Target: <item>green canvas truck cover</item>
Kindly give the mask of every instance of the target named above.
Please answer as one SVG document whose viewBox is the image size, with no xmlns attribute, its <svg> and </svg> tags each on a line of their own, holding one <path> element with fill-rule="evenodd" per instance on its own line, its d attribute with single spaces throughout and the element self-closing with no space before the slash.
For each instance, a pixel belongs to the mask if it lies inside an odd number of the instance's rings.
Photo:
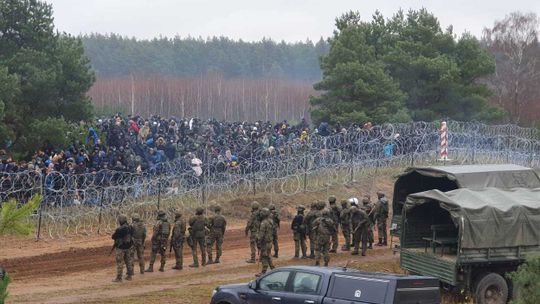
<svg viewBox="0 0 540 304">
<path fill-rule="evenodd" d="M 408 213 L 413 209 L 423 204 L 430 203 L 438 203 L 440 207 L 448 211 L 455 225 L 462 227 L 461 248 L 488 248 L 530 246 L 540 246 L 540 188 L 533 189 L 521 188 L 508 189 L 490 188 L 476 190 L 465 188 L 444 192 L 433 190 L 409 195 L 405 204 L 404 212 Z"/>
<path fill-rule="evenodd" d="M 418 167 L 408 168 L 401 176 L 405 176 L 414 172 L 418 173 L 421 175 L 433 177 L 444 177 L 457 182 L 458 188 L 481 189 L 489 187 L 502 188 L 540 188 L 540 179 L 531 168 L 510 164 L 492 164 L 490 165 L 462 165 L 440 166 Z"/>
</svg>

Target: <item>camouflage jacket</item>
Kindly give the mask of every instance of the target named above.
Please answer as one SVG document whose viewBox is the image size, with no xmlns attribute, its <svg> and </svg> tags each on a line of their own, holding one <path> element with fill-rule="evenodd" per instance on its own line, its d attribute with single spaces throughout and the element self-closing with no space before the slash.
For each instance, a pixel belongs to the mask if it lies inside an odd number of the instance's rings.
<svg viewBox="0 0 540 304">
<path fill-rule="evenodd" d="M 273 226 L 274 226 L 273 222 L 271 218 L 266 218 L 261 222 L 258 237 L 258 242 L 260 245 L 271 244 L 273 241 Z"/>
<path fill-rule="evenodd" d="M 184 241 L 186 229 L 186 224 L 183 218 L 181 217 L 175 221 L 172 233 L 171 240 L 171 244 L 174 246 L 180 246 L 183 241 Z"/>
</svg>

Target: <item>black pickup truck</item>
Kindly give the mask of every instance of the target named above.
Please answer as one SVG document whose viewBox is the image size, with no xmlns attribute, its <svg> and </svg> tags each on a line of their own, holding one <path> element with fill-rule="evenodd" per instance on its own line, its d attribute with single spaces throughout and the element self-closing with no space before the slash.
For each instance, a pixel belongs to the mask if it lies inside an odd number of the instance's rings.
<svg viewBox="0 0 540 304">
<path fill-rule="evenodd" d="M 419 276 L 403 276 L 390 274 L 361 272 L 353 269 L 300 266 L 293 266 L 276 269 L 257 279 L 246 284 L 237 284 L 220 286 L 214 289 L 211 304 L 275 304 L 279 303 L 292 304 L 359 304 L 363 303 L 378 304 L 439 304 L 441 300 L 438 278 Z"/>
</svg>

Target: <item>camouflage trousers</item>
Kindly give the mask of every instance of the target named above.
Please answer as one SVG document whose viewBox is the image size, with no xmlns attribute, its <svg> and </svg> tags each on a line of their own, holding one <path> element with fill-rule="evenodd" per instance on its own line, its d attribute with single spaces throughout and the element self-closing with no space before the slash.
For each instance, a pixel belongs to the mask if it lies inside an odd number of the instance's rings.
<svg viewBox="0 0 540 304">
<path fill-rule="evenodd" d="M 183 240 L 181 241 L 179 241 L 174 244 L 173 248 L 175 255 L 176 265 L 175 265 L 178 269 L 182 269 L 183 267 Z"/>
<path fill-rule="evenodd" d="M 140 272 L 143 273 L 144 271 L 145 264 L 144 257 L 144 244 L 142 240 L 140 239 L 133 239 L 134 245 L 132 248 L 132 263 L 135 259 L 135 255 L 137 258 L 139 264 Z"/>
<path fill-rule="evenodd" d="M 367 227 L 363 229 L 358 229 L 353 235 L 354 249 L 354 253 L 358 254 L 360 244 L 361 242 L 361 249 L 362 255 L 366 255 L 365 254 L 367 250 L 367 245 L 369 237 L 369 232 Z"/>
<path fill-rule="evenodd" d="M 261 272 L 265 274 L 268 268 L 273 269 L 274 269 L 274 267 L 271 256 L 272 243 L 263 243 L 265 244 L 261 244 L 260 253 L 260 259 L 262 266 L 262 268 Z"/>
<path fill-rule="evenodd" d="M 368 227 L 368 243 L 371 244 L 374 242 L 374 225 L 375 224 L 371 223 L 370 224 Z"/>
<path fill-rule="evenodd" d="M 201 256 L 202 261 L 202 265 L 205 266 L 206 264 L 206 241 L 204 237 L 202 238 L 193 238 L 193 245 L 192 250 L 193 264 L 198 266 L 199 265 L 198 258 L 198 251 L 197 247 L 199 247 L 200 248 L 202 257 Z"/>
<path fill-rule="evenodd" d="M 215 245 L 216 255 L 216 261 L 217 259 L 218 261 L 222 254 L 223 235 L 219 232 L 214 232 L 207 237 L 207 249 L 208 261 L 212 261 L 213 259 L 213 251 Z"/>
<path fill-rule="evenodd" d="M 250 247 L 251 253 L 250 258 L 253 262 L 254 261 L 256 260 L 257 248 L 257 236 L 254 232 L 250 233 Z"/>
<path fill-rule="evenodd" d="M 279 248 L 278 239 L 278 233 L 276 228 L 273 232 L 273 244 L 274 254 L 277 255 L 278 255 Z"/>
<path fill-rule="evenodd" d="M 126 273 L 130 276 L 133 272 L 132 250 L 132 248 L 128 249 L 122 249 L 116 248 L 115 250 L 115 254 L 117 273 L 117 278 L 121 278 L 123 274 L 123 269 L 125 263 L 127 271 Z"/>
<path fill-rule="evenodd" d="M 345 244 L 345 248 L 350 248 L 351 240 L 351 234 L 350 230 L 342 227 L 342 231 L 344 238 Z"/>
<path fill-rule="evenodd" d="M 293 236 L 295 243 L 295 257 L 299 257 L 299 256 L 300 248 L 302 252 L 302 256 L 305 257 L 307 248 L 306 245 L 306 238 L 304 234 L 295 232 L 293 235 Z"/>
<path fill-rule="evenodd" d="M 315 232 L 311 231 L 309 235 L 310 246 L 310 252 L 313 256 L 315 250 L 316 244 L 316 236 Z"/>
<path fill-rule="evenodd" d="M 322 237 L 320 235 L 318 241 L 317 239 L 316 254 L 316 265 L 320 265 L 320 261 L 322 257 L 324 260 L 324 266 L 328 266 L 328 264 L 330 260 L 329 252 L 330 242 L 330 237 Z"/>
<path fill-rule="evenodd" d="M 150 259 L 150 263 L 149 261 L 150 266 L 154 266 L 152 265 L 154 264 L 158 253 L 160 254 L 161 260 L 160 259 L 161 266 L 164 266 L 166 262 L 167 239 L 163 240 L 159 240 L 155 242 L 152 242 L 152 249 Z"/>
<path fill-rule="evenodd" d="M 338 236 L 338 226 L 335 226 L 334 229 L 335 232 L 331 235 L 331 244 L 332 242 L 331 250 L 333 251 L 337 251 L 339 245 Z"/>
<path fill-rule="evenodd" d="M 379 239 L 382 239 L 383 244 L 386 244 L 387 242 L 387 226 L 386 219 L 382 220 L 378 220 L 377 226 L 378 230 L 378 235 Z"/>
</svg>

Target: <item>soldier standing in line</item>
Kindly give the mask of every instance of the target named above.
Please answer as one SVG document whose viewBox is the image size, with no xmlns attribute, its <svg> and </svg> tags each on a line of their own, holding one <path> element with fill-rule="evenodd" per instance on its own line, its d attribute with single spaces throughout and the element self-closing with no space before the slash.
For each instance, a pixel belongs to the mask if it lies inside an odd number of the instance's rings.
<svg viewBox="0 0 540 304">
<path fill-rule="evenodd" d="M 271 214 L 270 216 L 273 221 L 274 225 L 273 243 L 274 253 L 273 258 L 278 258 L 279 247 L 278 240 L 278 230 L 280 226 L 280 218 L 279 213 L 276 209 L 275 205 L 270 203 L 269 208 Z"/>
<path fill-rule="evenodd" d="M 260 219 L 259 210 L 260 206 L 258 202 L 254 201 L 251 205 L 251 215 L 247 223 L 245 230 L 245 235 L 250 237 L 250 244 L 251 254 L 250 259 L 246 260 L 247 263 L 256 263 L 257 243 L 258 234 L 260 226 Z"/>
<path fill-rule="evenodd" d="M 332 253 L 336 253 L 339 245 L 338 237 L 338 233 L 340 222 L 340 214 L 341 210 L 340 209 L 337 205 L 335 196 L 330 196 L 328 200 L 329 200 L 330 212 L 332 221 L 334 222 L 334 226 L 333 233 L 331 237 L 332 244 L 331 248 L 329 252 Z"/>
<path fill-rule="evenodd" d="M 186 226 L 185 220 L 184 220 L 180 211 L 176 211 L 175 216 L 175 221 L 172 232 L 171 241 L 171 248 L 174 250 L 176 263 L 172 268 L 176 270 L 183 270 L 183 246 L 185 238 Z"/>
<path fill-rule="evenodd" d="M 365 211 L 368 216 L 369 221 L 368 230 L 368 249 L 373 249 L 374 236 L 373 229 L 374 231 L 375 220 L 375 216 L 374 207 L 367 196 L 365 196 L 362 201 L 363 206 L 360 208 Z"/>
<path fill-rule="evenodd" d="M 203 214 L 205 210 L 201 207 L 197 207 L 196 210 L 195 216 L 192 216 L 189 221 L 189 226 L 190 237 L 192 240 L 192 248 L 193 264 L 188 266 L 195 268 L 199 267 L 197 251 L 197 245 L 200 248 L 202 257 L 202 266 L 206 266 L 206 232 L 207 220 Z"/>
<path fill-rule="evenodd" d="M 348 204 L 347 200 L 342 200 L 341 203 L 342 208 L 340 214 L 340 222 L 343 235 L 345 240 L 345 244 L 342 247 L 342 251 L 348 251 L 350 250 L 351 238 L 351 231 L 350 212 L 350 208 Z"/>
<path fill-rule="evenodd" d="M 378 235 L 379 242 L 378 242 L 377 246 L 387 246 L 387 232 L 388 206 L 388 201 L 383 192 L 377 192 L 378 200 L 377 209 L 376 207 L 375 217 L 377 221 Z"/>
<path fill-rule="evenodd" d="M 135 213 L 132 216 L 132 224 L 131 224 L 133 235 L 133 242 L 134 244 L 132 254 L 132 261 L 135 254 L 137 255 L 140 270 L 140 274 L 144 274 L 144 269 L 145 265 L 144 258 L 144 249 L 147 230 L 144 224 L 140 219 L 139 214 Z"/>
<path fill-rule="evenodd" d="M 119 226 L 112 235 L 112 239 L 114 240 L 115 255 L 116 259 L 117 275 L 113 282 L 122 282 L 123 266 L 126 265 L 127 273 L 125 280 L 132 280 L 133 267 L 132 256 L 132 248 L 133 244 L 132 237 L 132 231 L 127 218 L 125 215 L 119 215 L 117 219 Z"/>
<path fill-rule="evenodd" d="M 255 276 L 260 276 L 266 273 L 267 268 L 274 269 L 271 256 L 271 252 L 273 240 L 273 228 L 274 224 L 272 219 L 270 217 L 270 211 L 266 208 L 262 208 L 260 212 L 260 216 L 262 220 L 258 236 L 258 243 L 260 250 L 260 259 L 262 264 L 262 268 L 260 273 Z"/>
<path fill-rule="evenodd" d="M 309 245 L 310 253 L 309 258 L 314 259 L 315 257 L 315 243 L 316 243 L 314 231 L 313 232 L 312 225 L 313 221 L 316 219 L 317 215 L 317 202 L 312 202 L 310 206 L 310 210 L 307 214 L 304 219 L 304 223 L 306 228 L 306 233 L 309 239 L 310 244 Z"/>
<path fill-rule="evenodd" d="M 223 215 L 221 215 L 221 206 L 217 205 L 214 209 L 215 215 L 208 219 L 208 227 L 210 231 L 207 241 L 208 246 L 207 249 L 208 259 L 207 264 L 220 263 L 220 258 L 222 254 L 222 246 L 227 222 Z M 213 261 L 212 251 L 215 243 L 216 249 L 216 257 Z"/>
<path fill-rule="evenodd" d="M 331 211 L 327 210 L 322 211 L 320 216 L 315 219 L 313 223 L 313 229 L 315 232 L 317 240 L 316 255 L 316 259 L 315 266 L 320 266 L 320 260 L 322 256 L 324 260 L 324 266 L 327 267 L 330 260 L 329 252 L 330 242 L 331 237 L 334 233 L 335 225 L 331 218 Z"/>
<path fill-rule="evenodd" d="M 359 255 L 359 243 L 362 242 L 362 256 L 365 256 L 367 250 L 368 232 L 369 220 L 367 214 L 363 210 L 354 206 L 350 208 L 351 216 L 351 224 L 353 229 L 354 243 L 354 249 L 351 255 Z"/>
<path fill-rule="evenodd" d="M 165 211 L 158 211 L 158 219 L 157 223 L 153 226 L 153 233 L 151 241 L 152 243 L 152 249 L 148 269 L 146 269 L 146 272 L 153 272 L 153 265 L 156 259 L 157 254 L 159 253 L 161 257 L 161 264 L 159 270 L 161 272 L 163 272 L 166 261 L 166 254 L 167 244 L 171 228 L 169 223 L 167 220 Z"/>
<path fill-rule="evenodd" d="M 307 259 L 306 252 L 307 248 L 306 247 L 306 236 L 304 220 L 304 213 L 305 207 L 301 205 L 297 207 L 297 214 L 294 218 L 291 224 L 291 228 L 293 232 L 293 238 L 295 242 L 295 253 L 294 258 L 299 258 L 299 252 L 301 248 L 302 254 L 302 259 Z"/>
</svg>

